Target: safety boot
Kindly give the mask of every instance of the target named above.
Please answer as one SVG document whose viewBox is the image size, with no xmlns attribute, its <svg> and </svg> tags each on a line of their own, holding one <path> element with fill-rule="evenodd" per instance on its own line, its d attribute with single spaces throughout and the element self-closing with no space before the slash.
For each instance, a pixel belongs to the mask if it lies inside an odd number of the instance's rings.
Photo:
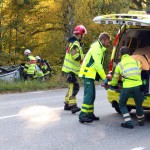
<svg viewBox="0 0 150 150">
<path fill-rule="evenodd" d="M 139 127 L 140 126 L 144 126 L 144 122 L 145 120 L 144 115 L 140 116 L 137 116 L 138 120 Z"/>
<path fill-rule="evenodd" d="M 64 110 L 69 111 L 70 111 L 72 107 L 70 106 L 66 103 L 65 102 L 64 109 Z"/>
<path fill-rule="evenodd" d="M 126 123 L 121 123 L 121 127 L 132 129 L 134 127 L 132 123 L 130 123 L 124 122 Z"/>
<path fill-rule="evenodd" d="M 71 110 L 72 114 L 76 114 L 75 113 L 80 111 L 81 109 L 80 108 L 76 106 L 72 106 Z"/>
<path fill-rule="evenodd" d="M 93 121 L 97 121 L 101 119 L 100 118 L 95 116 L 95 114 L 92 114 L 89 118 L 93 119 Z"/>
<path fill-rule="evenodd" d="M 145 122 L 144 124 L 144 120 L 141 120 L 138 122 L 139 126 L 144 126 Z"/>
<path fill-rule="evenodd" d="M 83 117 L 79 117 L 79 122 L 84 123 L 84 122 L 89 123 L 93 122 L 93 119 L 88 117 L 89 116 L 81 116 Z"/>
<path fill-rule="evenodd" d="M 145 122 L 144 124 L 144 121 L 140 121 L 139 123 L 138 121 L 139 126 L 144 126 Z"/>
</svg>

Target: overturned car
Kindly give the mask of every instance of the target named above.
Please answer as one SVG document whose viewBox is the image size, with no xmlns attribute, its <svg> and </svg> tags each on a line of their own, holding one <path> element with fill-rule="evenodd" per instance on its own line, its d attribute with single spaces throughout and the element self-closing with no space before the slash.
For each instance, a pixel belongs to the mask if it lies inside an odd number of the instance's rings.
<svg viewBox="0 0 150 150">
<path fill-rule="evenodd" d="M 0 69 L 0 81 L 13 82 L 19 81 L 21 79 L 22 73 L 23 70 L 21 65 L 17 66 L 1 66 Z"/>
</svg>

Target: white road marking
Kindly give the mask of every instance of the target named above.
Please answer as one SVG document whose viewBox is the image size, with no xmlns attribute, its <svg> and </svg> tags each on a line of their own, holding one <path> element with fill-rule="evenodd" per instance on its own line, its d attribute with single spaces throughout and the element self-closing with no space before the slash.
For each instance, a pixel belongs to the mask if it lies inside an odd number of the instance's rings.
<svg viewBox="0 0 150 150">
<path fill-rule="evenodd" d="M 4 116 L 0 117 L 0 120 L 5 119 L 16 117 L 25 115 L 23 114 L 16 114 L 14 115 Z M 64 107 L 60 107 L 58 108 L 53 108 L 51 109 L 52 111 L 59 110 L 60 110 Z"/>
<path fill-rule="evenodd" d="M 15 114 L 17 115 L 13 115 L 0 117 L 0 120 L 3 119 L 11 118 L 21 116 L 21 114 Z"/>
<path fill-rule="evenodd" d="M 146 148 L 142 147 L 139 147 L 131 149 L 132 150 L 144 150 Z"/>
</svg>

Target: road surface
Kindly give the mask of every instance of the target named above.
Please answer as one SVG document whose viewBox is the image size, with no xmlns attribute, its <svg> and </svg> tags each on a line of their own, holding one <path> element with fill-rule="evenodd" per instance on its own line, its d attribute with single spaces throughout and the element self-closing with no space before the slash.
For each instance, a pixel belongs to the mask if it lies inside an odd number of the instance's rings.
<svg viewBox="0 0 150 150">
<path fill-rule="evenodd" d="M 1 94 L 0 97 L 0 150 L 150 150 L 150 111 L 145 111 L 146 115 L 146 120 L 144 128 L 136 125 L 134 129 L 129 129 L 121 128 L 120 124 L 123 120 L 122 116 L 115 112 L 107 100 L 106 90 L 99 86 L 97 86 L 97 95 L 95 103 L 95 114 L 100 117 L 100 121 L 96 121 L 90 124 L 83 124 L 79 123 L 78 118 L 78 113 L 74 115 L 67 111 L 63 111 L 63 100 L 67 89 L 63 89 L 44 91 L 30 92 L 26 93 L 8 94 Z M 77 95 L 79 107 L 82 103 L 83 89 L 81 88 L 79 94 Z M 132 117 L 136 124 L 135 109 L 131 113 Z"/>
</svg>

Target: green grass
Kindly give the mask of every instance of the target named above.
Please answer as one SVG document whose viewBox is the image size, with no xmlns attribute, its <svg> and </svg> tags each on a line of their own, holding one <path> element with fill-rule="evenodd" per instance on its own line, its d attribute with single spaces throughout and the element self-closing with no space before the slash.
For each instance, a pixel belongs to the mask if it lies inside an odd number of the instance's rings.
<svg viewBox="0 0 150 150">
<path fill-rule="evenodd" d="M 11 93 L 22 92 L 35 91 L 44 90 L 55 89 L 68 87 L 68 83 L 67 85 L 66 80 L 61 74 L 62 73 L 58 73 L 56 76 L 56 74 L 51 77 L 50 77 L 49 81 L 43 82 L 36 81 L 36 80 L 28 82 L 20 81 L 13 83 L 9 83 L 0 81 L 0 93 Z M 80 86 L 82 86 L 82 80 L 80 77 L 79 80 Z M 98 84 L 102 84 L 102 81 L 98 82 L 95 82 L 96 86 Z"/>
<path fill-rule="evenodd" d="M 65 78 L 60 75 L 62 74 L 57 74 L 59 75 L 55 75 L 50 78 L 49 81 L 43 82 L 35 81 L 37 80 L 27 82 L 21 81 L 20 81 L 13 83 L 9 83 L 1 81 L 0 82 L 0 93 L 4 93 L 17 92 L 25 92 L 30 91 L 45 90 L 58 88 L 62 88 L 67 87 L 67 84 Z"/>
</svg>

